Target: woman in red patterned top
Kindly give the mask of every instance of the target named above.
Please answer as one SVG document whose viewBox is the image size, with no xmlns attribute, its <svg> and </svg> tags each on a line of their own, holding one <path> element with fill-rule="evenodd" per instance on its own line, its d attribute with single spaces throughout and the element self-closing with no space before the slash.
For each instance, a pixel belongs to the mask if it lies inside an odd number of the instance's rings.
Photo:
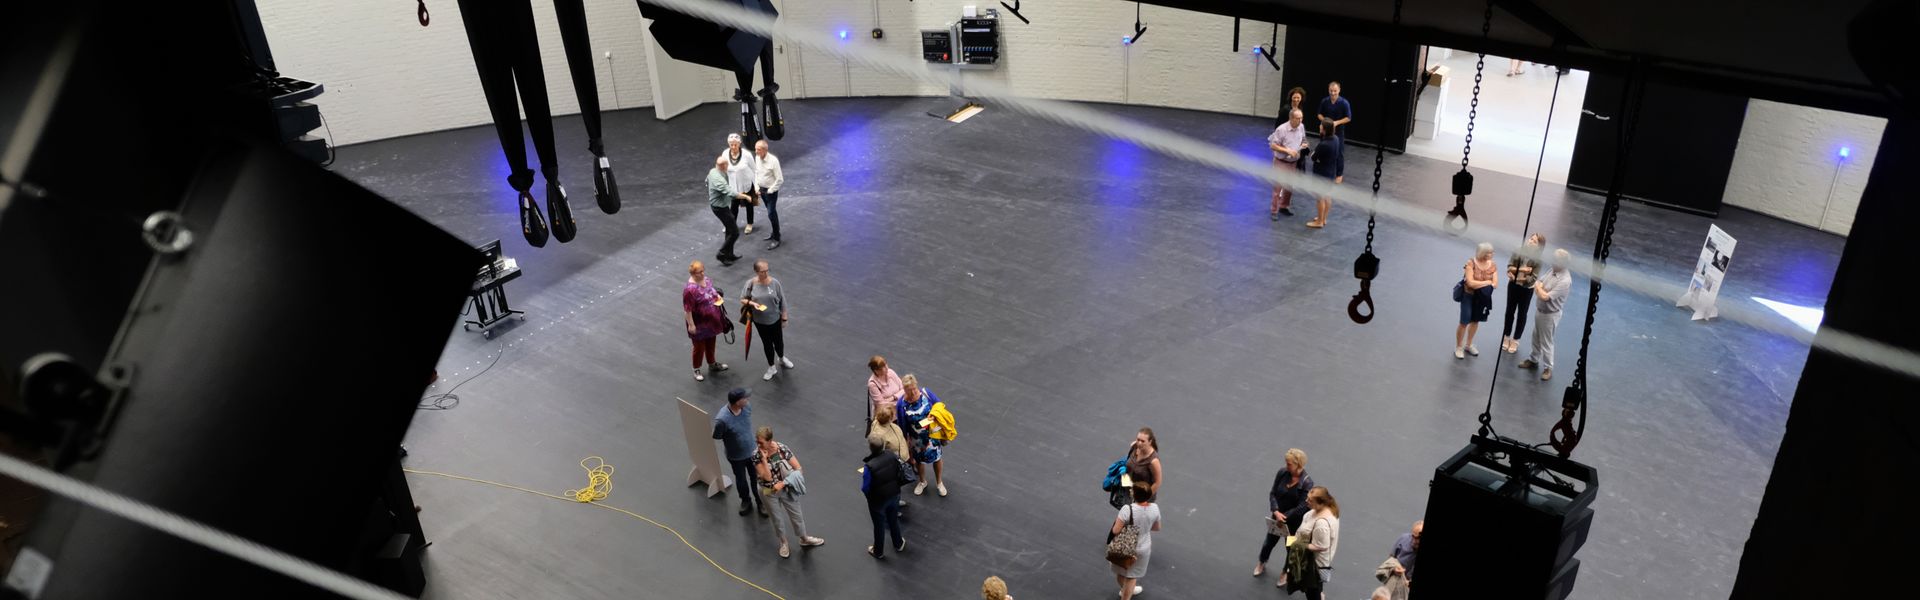
<svg viewBox="0 0 1920 600">
<path fill-rule="evenodd" d="M 729 366 L 718 362 L 715 356 L 716 337 L 724 331 L 726 320 L 723 308 L 718 304 L 725 301 L 706 276 L 703 262 L 696 260 L 689 265 L 689 277 L 683 289 L 683 311 L 685 327 L 692 342 L 692 364 L 695 381 L 704 381 L 705 377 L 700 369 L 704 360 L 710 374 L 726 370 Z"/>
</svg>

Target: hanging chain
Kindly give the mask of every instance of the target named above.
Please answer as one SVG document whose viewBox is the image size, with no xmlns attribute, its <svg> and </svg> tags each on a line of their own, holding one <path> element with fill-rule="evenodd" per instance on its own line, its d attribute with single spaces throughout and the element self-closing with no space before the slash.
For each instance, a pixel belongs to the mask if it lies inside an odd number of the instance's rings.
<svg viewBox="0 0 1920 600">
<path fill-rule="evenodd" d="M 1482 87 L 1486 53 L 1478 53 L 1467 126 L 1461 164 L 1463 172 L 1468 167 L 1479 98 Z M 1494 9 L 1493 0 L 1488 0 L 1485 9 L 1483 23 L 1483 43 L 1490 40 L 1490 27 Z"/>
<path fill-rule="evenodd" d="M 1478 104 L 1483 82 L 1486 53 L 1478 53 L 1461 162 L 1461 168 L 1453 177 L 1451 190 L 1455 198 L 1455 204 L 1442 220 L 1442 224 L 1449 233 L 1456 236 L 1463 235 L 1470 226 L 1466 206 L 1466 197 L 1472 193 L 1473 181 L 1469 170 L 1471 147 L 1476 125 Z M 1493 14 L 1493 0 L 1488 0 L 1483 15 L 1482 35 L 1484 44 L 1490 43 L 1490 31 Z"/>
<path fill-rule="evenodd" d="M 1384 146 L 1377 147 L 1371 189 L 1373 201 L 1377 203 L 1382 181 L 1385 150 Z M 1392 59 L 1392 41 L 1390 41 L 1387 73 L 1389 78 L 1385 86 L 1389 93 L 1381 98 L 1382 121 L 1386 121 L 1387 109 L 1386 99 L 1391 95 L 1395 81 Z M 1371 254 L 1373 242 L 1375 238 L 1376 215 L 1373 207 L 1370 203 L 1366 232 L 1364 253 Z M 1395 0 L 1392 23 L 1393 31 L 1397 34 L 1401 20 L 1403 0 Z"/>
<path fill-rule="evenodd" d="M 1601 217 L 1599 236 L 1595 243 L 1594 256 L 1595 263 L 1591 271 L 1589 296 L 1573 382 L 1569 385 L 1562 403 L 1562 417 L 1550 432 L 1549 442 L 1562 458 L 1568 457 L 1584 435 L 1588 390 L 1588 353 L 1602 288 L 1606 263 L 1609 257 L 1626 179 L 1629 153 L 1637 128 L 1638 114 L 1642 105 L 1646 86 L 1641 66 L 1637 63 L 1628 76 L 1621 100 L 1619 116 L 1626 117 L 1617 135 L 1616 165 Z"/>
<path fill-rule="evenodd" d="M 1375 145 L 1375 158 L 1364 251 L 1354 262 L 1354 275 L 1359 280 L 1359 290 L 1352 298 L 1347 308 L 1348 317 L 1358 324 L 1365 324 L 1371 321 L 1376 313 L 1370 291 L 1370 283 L 1379 273 L 1380 260 L 1372 251 L 1372 245 L 1375 238 L 1377 204 L 1382 183 L 1384 159 L 1386 148 L 1384 139 Z M 1387 99 L 1393 96 L 1393 91 L 1400 80 L 1395 69 L 1395 44 L 1401 17 L 1403 0 L 1394 0 L 1393 29 L 1390 35 L 1382 85 L 1380 118 L 1382 123 L 1387 122 L 1389 114 Z"/>
<path fill-rule="evenodd" d="M 1614 190 L 1608 194 L 1603 209 L 1600 236 L 1596 243 L 1595 256 L 1596 260 L 1590 280 L 1590 295 L 1572 387 L 1586 390 L 1588 348 L 1597 312 L 1597 306 L 1606 264 L 1609 257 L 1618 214 L 1621 204 L 1619 187 L 1624 184 L 1625 164 L 1615 167 L 1623 172 L 1614 183 Z M 1624 124 L 1625 130 L 1618 153 L 1618 158 L 1623 164 L 1636 133 L 1638 112 L 1645 92 L 1645 83 L 1640 83 L 1632 92 L 1633 112 L 1627 115 Z"/>
</svg>

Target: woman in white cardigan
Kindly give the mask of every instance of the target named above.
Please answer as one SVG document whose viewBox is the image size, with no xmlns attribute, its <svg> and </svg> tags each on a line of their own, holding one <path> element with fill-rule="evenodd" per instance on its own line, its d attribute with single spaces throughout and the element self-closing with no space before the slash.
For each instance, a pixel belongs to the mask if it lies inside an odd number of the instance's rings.
<svg viewBox="0 0 1920 600">
<path fill-rule="evenodd" d="M 1310 490 L 1307 499 L 1309 513 L 1304 517 L 1299 535 L 1306 536 L 1308 550 L 1314 553 L 1314 560 L 1320 576 L 1318 585 L 1309 585 L 1302 590 L 1307 600 L 1323 600 L 1323 590 L 1331 575 L 1333 559 L 1337 550 L 1340 524 L 1339 518 L 1340 508 L 1325 486 L 1316 486 Z"/>
</svg>

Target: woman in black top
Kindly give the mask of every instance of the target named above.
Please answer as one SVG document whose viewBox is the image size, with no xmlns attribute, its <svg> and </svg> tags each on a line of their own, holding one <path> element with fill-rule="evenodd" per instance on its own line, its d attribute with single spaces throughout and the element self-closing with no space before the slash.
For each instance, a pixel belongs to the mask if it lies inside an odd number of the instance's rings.
<svg viewBox="0 0 1920 600">
<path fill-rule="evenodd" d="M 1253 575 L 1257 577 L 1262 575 L 1273 551 L 1292 523 L 1297 522 L 1307 511 L 1306 497 L 1315 484 L 1303 469 L 1307 459 L 1305 452 L 1296 448 L 1285 451 L 1285 467 L 1277 473 L 1269 493 L 1269 511 L 1268 520 L 1275 522 L 1276 527 L 1270 527 L 1263 543 Z M 1283 588 L 1286 583 L 1284 572 L 1275 585 Z M 1282 563 L 1286 559 L 1283 548 Z"/>
</svg>

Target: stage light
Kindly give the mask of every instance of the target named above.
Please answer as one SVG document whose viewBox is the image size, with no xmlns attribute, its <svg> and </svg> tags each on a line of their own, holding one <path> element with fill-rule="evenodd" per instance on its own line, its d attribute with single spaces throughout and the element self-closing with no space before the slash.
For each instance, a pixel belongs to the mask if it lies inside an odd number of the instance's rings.
<svg viewBox="0 0 1920 600">
<path fill-rule="evenodd" d="M 1850 147 L 1843 146 L 1839 151 L 1839 158 L 1846 161 L 1850 156 Z"/>
<path fill-rule="evenodd" d="M 1008 6 L 1005 2 L 1001 2 L 1001 5 L 1008 10 L 1008 12 L 1026 24 L 1031 24 L 1031 21 L 1020 12 L 1020 0 L 1015 0 L 1014 5 Z"/>
<path fill-rule="evenodd" d="M 1123 36 L 1123 45 L 1131 45 L 1133 40 L 1132 36 Z"/>
</svg>

